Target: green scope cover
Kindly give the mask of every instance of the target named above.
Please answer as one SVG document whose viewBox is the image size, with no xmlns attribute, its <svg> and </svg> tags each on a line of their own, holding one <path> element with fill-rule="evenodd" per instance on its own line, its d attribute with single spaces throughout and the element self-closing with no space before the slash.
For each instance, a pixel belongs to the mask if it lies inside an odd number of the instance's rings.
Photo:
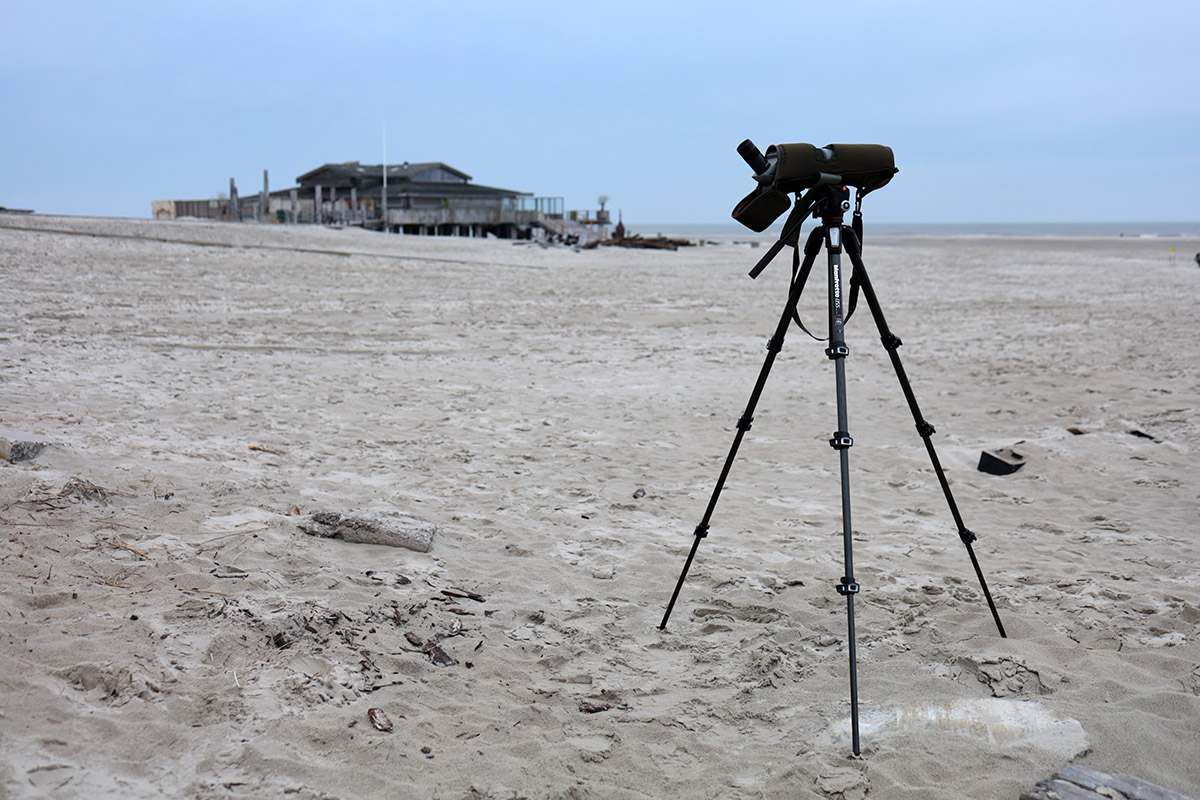
<svg viewBox="0 0 1200 800">
<path fill-rule="evenodd" d="M 858 187 L 860 196 L 886 185 L 897 171 L 894 165 L 894 154 L 890 147 L 873 144 L 830 144 L 825 148 L 834 152 L 831 159 L 819 148 L 807 143 L 770 145 L 766 152 L 767 159 L 776 156 L 776 166 L 769 183 L 763 183 L 737 204 L 732 215 L 740 223 L 757 232 L 765 231 L 790 205 L 789 193 L 802 191 L 816 185 L 822 173 L 836 175 L 843 184 Z"/>
</svg>

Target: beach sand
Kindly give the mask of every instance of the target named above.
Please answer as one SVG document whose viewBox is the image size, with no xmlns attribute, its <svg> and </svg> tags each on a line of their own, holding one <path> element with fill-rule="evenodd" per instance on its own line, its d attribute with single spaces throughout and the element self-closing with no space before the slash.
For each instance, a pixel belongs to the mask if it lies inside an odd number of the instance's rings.
<svg viewBox="0 0 1200 800">
<path fill-rule="evenodd" d="M 1200 316 L 1197 241 L 1152 239 L 870 238 L 864 255 L 958 503 L 1010 637 L 1000 639 L 864 303 L 847 328 L 858 657 L 864 753 L 850 756 L 845 602 L 834 590 L 843 573 L 833 368 L 820 345 L 792 328 L 666 632 L 658 624 L 761 365 L 787 292 L 785 256 L 754 282 L 745 274 L 765 250 L 737 243 L 660 252 L 603 248 L 583 252 L 503 241 L 383 236 L 354 230 L 0 215 L 0 439 L 56 442 L 33 459 L 0 465 L 0 797 L 575 798 L 1012 798 L 1070 762 L 1132 773 L 1183 793 L 1200 794 Z M 298 525 L 320 511 L 410 513 L 439 526 L 429 553 L 308 536 Z M 1002 446 L 1026 457 L 1021 471 L 1000 477 L 976 470 L 981 452 Z M 801 301 L 805 322 L 825 327 L 824 274 Z M 380 708 L 393 730 L 377 730 L 367 710 Z"/>
</svg>

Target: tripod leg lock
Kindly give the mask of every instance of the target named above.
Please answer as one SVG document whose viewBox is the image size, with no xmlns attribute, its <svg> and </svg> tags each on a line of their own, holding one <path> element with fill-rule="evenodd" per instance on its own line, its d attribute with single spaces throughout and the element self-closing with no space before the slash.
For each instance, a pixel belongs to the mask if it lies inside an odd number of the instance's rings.
<svg viewBox="0 0 1200 800">
<path fill-rule="evenodd" d="M 768 341 L 766 345 L 767 351 L 771 353 L 777 353 L 781 351 L 783 346 L 783 341 L 781 337 L 772 336 Z"/>
<path fill-rule="evenodd" d="M 833 434 L 833 438 L 829 440 L 830 445 L 836 450 L 847 449 L 853 446 L 853 439 L 847 431 L 837 431 Z"/>
<path fill-rule="evenodd" d="M 694 532 L 694 536 L 698 539 L 702 539 L 708 537 L 709 528 L 707 524 L 702 522 L 703 523 L 698 524 Z"/>
<path fill-rule="evenodd" d="M 833 360 L 839 358 L 845 358 L 849 356 L 850 352 L 849 348 L 844 343 L 831 346 L 825 350 L 825 353 L 829 359 Z"/>
<path fill-rule="evenodd" d="M 884 349 L 890 352 L 897 350 L 902 344 L 901 339 L 890 331 L 881 338 Z"/>
<path fill-rule="evenodd" d="M 916 428 L 919 434 L 922 438 L 928 438 L 933 435 L 936 431 L 934 427 L 924 419 L 922 419 L 916 424 Z"/>
<path fill-rule="evenodd" d="M 959 530 L 960 538 L 964 544 L 969 546 L 972 543 L 977 540 L 976 534 L 964 527 Z"/>
<path fill-rule="evenodd" d="M 860 585 L 850 577 L 843 577 L 840 582 L 836 587 L 837 592 L 842 595 L 853 595 L 859 593 L 860 589 Z"/>
<path fill-rule="evenodd" d="M 743 417 L 739 418 L 736 427 L 743 432 L 751 430 L 753 419 L 750 415 L 744 415 Z"/>
</svg>

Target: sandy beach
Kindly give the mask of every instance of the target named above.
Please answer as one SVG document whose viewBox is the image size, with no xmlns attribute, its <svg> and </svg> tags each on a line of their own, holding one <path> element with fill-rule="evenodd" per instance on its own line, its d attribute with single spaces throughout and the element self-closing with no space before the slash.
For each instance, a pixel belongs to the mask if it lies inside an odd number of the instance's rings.
<svg viewBox="0 0 1200 800">
<path fill-rule="evenodd" d="M 821 345 L 792 327 L 667 630 L 657 628 L 786 299 L 790 259 L 782 256 L 756 282 L 745 275 L 765 249 L 730 243 L 662 252 L 603 247 L 586 251 L 494 240 L 386 236 L 350 229 L 0 215 L 0 440 L 50 444 L 33 458 L 0 463 L 0 798 L 593 798 L 865 798 L 940 800 L 1012 798 L 1069 763 L 1128 772 L 1185 794 L 1200 795 L 1200 275 L 1197 240 L 867 237 L 864 255 L 947 473 L 1009 636 L 1000 639 L 866 307 L 847 326 L 858 655 L 864 753 L 850 755 L 845 603 L 834 589 L 843 573 L 833 368 Z M 309 536 L 299 526 L 320 512 L 411 514 L 438 526 L 429 552 Z M 1007 447 L 1025 457 L 1020 471 L 999 477 L 976 469 L 982 451 Z M 801 302 L 805 322 L 824 329 L 825 280 L 820 274 Z"/>
</svg>

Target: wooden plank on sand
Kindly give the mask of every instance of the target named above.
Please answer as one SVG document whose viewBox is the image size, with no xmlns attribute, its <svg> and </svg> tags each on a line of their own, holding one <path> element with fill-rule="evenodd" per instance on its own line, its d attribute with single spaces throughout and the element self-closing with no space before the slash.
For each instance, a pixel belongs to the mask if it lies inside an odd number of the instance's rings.
<svg viewBox="0 0 1200 800">
<path fill-rule="evenodd" d="M 1118 798 L 1129 800 L 1194 800 L 1189 797 L 1132 775 L 1115 772 L 1107 772 L 1080 765 L 1068 765 L 1052 777 L 1041 782 L 1020 796 L 1020 800 L 1096 800 Z"/>
</svg>

